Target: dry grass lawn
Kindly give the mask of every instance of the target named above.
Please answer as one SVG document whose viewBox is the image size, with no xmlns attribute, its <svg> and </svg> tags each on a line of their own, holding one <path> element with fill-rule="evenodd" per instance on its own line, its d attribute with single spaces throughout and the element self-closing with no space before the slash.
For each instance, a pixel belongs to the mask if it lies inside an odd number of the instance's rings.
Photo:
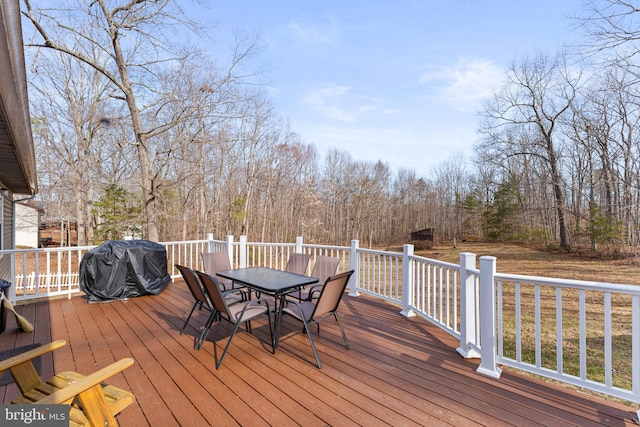
<svg viewBox="0 0 640 427">
<path fill-rule="evenodd" d="M 453 247 L 452 243 L 437 245 L 433 249 L 416 251 L 417 255 L 459 264 L 459 252 L 471 252 L 479 256 L 488 255 L 497 257 L 497 271 L 501 273 L 522 274 L 527 275 L 623 284 L 640 284 L 640 258 L 632 257 L 621 260 L 602 260 L 592 259 L 576 254 L 547 252 L 512 244 L 462 242 Z"/>
</svg>

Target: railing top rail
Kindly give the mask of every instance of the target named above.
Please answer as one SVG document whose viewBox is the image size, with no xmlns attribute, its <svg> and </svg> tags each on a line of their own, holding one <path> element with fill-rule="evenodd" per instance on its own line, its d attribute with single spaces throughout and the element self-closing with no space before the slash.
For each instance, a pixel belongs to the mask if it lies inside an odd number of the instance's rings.
<svg viewBox="0 0 640 427">
<path fill-rule="evenodd" d="M 376 250 L 364 248 L 358 248 L 358 252 L 372 254 L 390 256 L 394 257 L 398 257 L 402 258 L 403 254 L 402 252 L 392 252 L 381 250 Z"/>
<path fill-rule="evenodd" d="M 466 268 L 467 274 L 474 274 L 479 276 L 480 274 L 480 269 L 476 268 Z"/>
<path fill-rule="evenodd" d="M 247 242 L 246 245 L 255 246 L 276 247 L 295 247 L 295 243 L 277 243 L 257 242 Z"/>
<path fill-rule="evenodd" d="M 63 251 L 68 252 L 68 251 L 89 250 L 94 248 L 97 246 L 66 246 L 64 247 L 53 247 L 41 248 L 19 249 L 10 249 L 0 250 L 0 255 L 11 254 L 33 253 L 54 252 L 59 252 Z"/>
<path fill-rule="evenodd" d="M 629 284 L 617 284 L 601 282 L 587 281 L 572 279 L 564 279 L 522 275 L 515 274 L 495 273 L 494 280 L 510 281 L 522 283 L 523 282 L 544 285 L 567 288 L 603 291 L 608 291 L 636 295 L 640 295 L 640 286 Z"/>
<path fill-rule="evenodd" d="M 408 259 L 416 261 L 426 262 L 440 266 L 455 269 L 460 269 L 460 265 L 444 261 L 434 259 L 416 255 L 410 255 Z"/>
<path fill-rule="evenodd" d="M 303 244 L 302 247 L 305 248 L 315 248 L 331 250 L 350 250 L 349 246 L 330 245 L 310 244 Z"/>
<path fill-rule="evenodd" d="M 164 245 L 169 245 L 186 244 L 190 244 L 207 243 L 211 242 L 218 243 L 225 243 L 225 241 L 219 240 L 213 240 L 209 241 L 209 240 L 204 239 L 202 240 L 172 241 L 166 241 L 158 242 L 159 244 Z"/>
<path fill-rule="evenodd" d="M 69 246 L 57 247 L 37 248 L 15 249 L 10 249 L 0 250 L 0 255 L 18 253 L 31 253 L 54 252 L 61 252 L 90 250 L 97 247 L 97 245 L 88 245 L 86 246 Z M 158 243 L 164 246 L 170 245 L 197 244 L 203 244 L 211 241 L 205 240 L 192 240 L 190 241 L 164 241 Z M 214 240 L 215 243 L 225 243 L 225 241 L 218 241 Z"/>
</svg>

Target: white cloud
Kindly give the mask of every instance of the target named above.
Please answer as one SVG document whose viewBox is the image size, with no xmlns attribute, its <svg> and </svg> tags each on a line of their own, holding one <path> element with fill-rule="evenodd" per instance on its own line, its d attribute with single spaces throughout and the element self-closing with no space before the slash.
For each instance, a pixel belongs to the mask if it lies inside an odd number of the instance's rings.
<svg viewBox="0 0 640 427">
<path fill-rule="evenodd" d="M 302 100 L 303 104 L 324 116 L 341 122 L 352 123 L 357 121 L 360 117 L 366 113 L 377 110 L 380 101 L 374 98 L 361 95 L 353 94 L 349 86 L 333 85 L 323 87 L 311 90 Z"/>
<path fill-rule="evenodd" d="M 491 96 L 503 80 L 504 70 L 489 60 L 475 60 L 467 61 L 461 60 L 454 65 L 427 72 L 420 77 L 420 83 L 432 85 L 437 93 L 440 99 L 447 103 L 457 110 L 463 112 L 475 112 L 480 105 L 481 101 Z"/>
</svg>

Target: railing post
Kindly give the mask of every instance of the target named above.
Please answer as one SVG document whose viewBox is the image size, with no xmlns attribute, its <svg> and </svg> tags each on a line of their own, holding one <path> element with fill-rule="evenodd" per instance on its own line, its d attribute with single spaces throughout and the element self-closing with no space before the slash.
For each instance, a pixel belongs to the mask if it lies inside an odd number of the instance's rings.
<svg viewBox="0 0 640 427">
<path fill-rule="evenodd" d="M 16 299 L 16 289 L 17 285 L 16 280 L 16 253 L 10 253 L 10 265 L 12 285 L 9 289 L 9 293 L 7 296 L 10 302 L 15 303 Z M 23 276 L 23 278 L 23 285 L 27 282 Z"/>
<path fill-rule="evenodd" d="M 208 233 L 206 234 L 206 238 L 207 244 L 206 242 L 207 248 L 207 252 L 213 252 L 215 251 L 214 244 L 214 237 L 213 233 Z"/>
<path fill-rule="evenodd" d="M 631 390 L 635 396 L 640 396 L 640 296 L 633 296 L 631 301 L 632 315 L 631 335 L 632 337 L 631 342 L 631 364 L 632 368 L 631 375 L 632 382 L 631 386 Z M 640 410 L 638 410 L 636 415 L 640 416 Z"/>
<path fill-rule="evenodd" d="M 297 238 L 296 236 L 295 252 L 298 253 L 303 253 L 303 237 L 299 236 Z"/>
<path fill-rule="evenodd" d="M 227 235 L 225 239 L 225 248 L 228 255 L 230 261 L 230 265 L 234 268 L 235 263 L 233 249 L 233 244 L 234 236 L 232 235 Z"/>
<path fill-rule="evenodd" d="M 499 378 L 502 371 L 497 365 L 496 360 L 497 347 L 496 324 L 496 291 L 495 287 L 496 257 L 490 256 L 482 256 L 480 259 L 480 307 L 481 361 L 477 371 L 481 374 L 495 378 Z"/>
<path fill-rule="evenodd" d="M 475 274 L 469 274 L 468 269 L 476 269 L 476 254 L 464 252 L 460 254 L 460 346 L 457 350 L 459 354 L 466 358 L 479 358 L 480 354 L 477 349 L 479 348 L 477 315 L 478 311 L 477 291 L 475 285 Z"/>
<path fill-rule="evenodd" d="M 247 267 L 247 237 L 245 236 L 240 236 L 239 239 L 239 264 L 240 262 L 239 268 L 243 268 Z"/>
<path fill-rule="evenodd" d="M 359 245 L 359 241 L 354 239 L 351 242 L 349 260 L 349 269 L 354 271 L 349 281 L 349 290 L 350 288 L 349 296 L 358 296 L 359 278 L 359 256 L 358 251 Z"/>
<path fill-rule="evenodd" d="M 410 307 L 414 299 L 413 260 L 409 258 L 414 255 L 414 245 L 408 244 L 403 244 L 402 271 L 402 281 L 401 285 L 402 293 L 402 304 L 403 308 L 400 314 L 409 317 L 415 316 L 417 314 Z"/>
</svg>

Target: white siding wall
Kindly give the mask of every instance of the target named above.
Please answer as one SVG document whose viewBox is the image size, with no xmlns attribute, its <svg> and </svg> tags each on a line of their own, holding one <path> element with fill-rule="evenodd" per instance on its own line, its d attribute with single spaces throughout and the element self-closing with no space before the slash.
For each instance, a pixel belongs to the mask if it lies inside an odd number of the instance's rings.
<svg viewBox="0 0 640 427">
<path fill-rule="evenodd" d="M 23 247 L 38 248 L 38 210 L 31 207 L 17 203 L 15 206 L 15 243 L 16 247 Z"/>
</svg>

